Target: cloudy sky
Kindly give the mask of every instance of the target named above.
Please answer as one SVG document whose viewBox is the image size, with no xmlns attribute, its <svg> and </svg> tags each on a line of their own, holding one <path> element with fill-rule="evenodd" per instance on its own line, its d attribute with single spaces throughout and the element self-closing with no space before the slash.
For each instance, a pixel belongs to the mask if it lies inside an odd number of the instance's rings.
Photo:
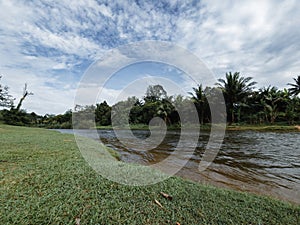
<svg viewBox="0 0 300 225">
<path fill-rule="evenodd" d="M 68 109 L 73 108 L 74 96 L 80 80 L 87 68 L 96 60 L 100 59 L 110 50 L 119 46 L 137 41 L 154 40 L 170 42 L 187 49 L 200 58 L 213 72 L 217 78 L 223 77 L 227 71 L 239 71 L 245 76 L 252 76 L 258 83 L 259 87 L 273 85 L 282 88 L 300 73 L 300 2 L 296 0 L 278 1 L 231 1 L 227 0 L 187 1 L 136 1 L 58 0 L 29 1 L 25 0 L 0 0 L 0 73 L 3 77 L 1 83 L 8 85 L 13 96 L 19 99 L 25 82 L 34 95 L 25 100 L 23 107 L 29 112 L 34 111 L 40 114 L 49 113 L 62 113 Z M 113 96 L 120 92 L 121 86 L 116 82 L 121 79 L 115 79 L 115 84 L 111 81 L 106 88 L 102 97 L 110 101 Z M 143 74 L 147 76 L 161 75 L 160 71 L 173 71 L 155 66 Z M 174 70 L 174 76 L 179 72 Z M 126 79 L 126 72 L 122 78 Z"/>
</svg>

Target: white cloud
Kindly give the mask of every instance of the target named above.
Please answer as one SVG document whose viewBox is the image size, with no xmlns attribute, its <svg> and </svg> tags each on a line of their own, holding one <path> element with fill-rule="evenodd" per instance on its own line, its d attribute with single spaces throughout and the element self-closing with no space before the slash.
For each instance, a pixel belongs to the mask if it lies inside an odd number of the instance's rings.
<svg viewBox="0 0 300 225">
<path fill-rule="evenodd" d="M 106 6 L 102 4 L 100 5 L 99 6 L 99 11 L 104 15 L 108 17 L 112 18 L 112 13 L 110 9 L 111 8 L 106 7 Z"/>
<path fill-rule="evenodd" d="M 265 0 L 258 3 L 254 1 L 217 1 L 219 0 L 154 2 L 109 1 L 98 4 L 97 0 L 23 1 L 12 0 L 0 2 L 1 13 L 0 18 L 0 73 L 4 75 L 3 80 L 11 87 L 11 91 L 16 97 L 20 96 L 24 82 L 28 83 L 35 95 L 27 99 L 24 105 L 29 111 L 34 110 L 41 113 L 48 112 L 56 113 L 66 111 L 72 104 L 76 85 L 81 75 L 91 61 L 100 58 L 107 49 L 138 40 L 160 40 L 171 41 L 190 50 L 203 60 L 216 74 L 217 78 L 224 76 L 225 72 L 232 71 L 241 71 L 244 76 L 253 76 L 259 86 L 268 85 L 275 85 L 281 88 L 286 87 L 286 83 L 291 82 L 293 77 L 299 74 L 300 68 L 299 60 L 300 56 L 300 3 L 296 0 L 279 1 Z M 104 89 L 104 96 L 110 99 L 120 90 Z M 121 53 L 119 57 L 106 62 L 118 64 L 127 58 Z M 185 86 L 192 84 L 186 79 Z M 172 56 L 176 62 L 176 53 Z M 184 58 L 178 60 L 188 60 Z"/>
<path fill-rule="evenodd" d="M 300 33 L 298 28 L 300 23 L 299 8 L 299 3 L 296 1 L 286 1 L 282 2 L 268 1 L 261 1 L 259 4 L 254 1 L 243 1 L 237 2 L 227 1 L 223 1 L 221 5 L 219 1 L 204 1 L 205 6 L 202 13 L 208 16 L 202 20 L 196 20 L 197 23 L 191 28 L 192 32 L 185 32 L 182 39 L 178 36 L 179 43 L 189 48 L 205 61 L 218 77 L 224 76 L 225 72 L 232 71 L 239 71 L 243 72 L 245 76 L 253 76 L 255 80 L 258 80 L 260 86 L 272 84 L 283 88 L 295 75 L 295 71 L 300 70 L 300 66 L 295 57 L 300 57 Z M 183 20 L 179 25 L 184 30 L 191 23 Z M 268 61 L 271 56 L 272 60 Z"/>
<path fill-rule="evenodd" d="M 27 83 L 28 85 L 28 91 L 32 92 L 35 94 L 27 97 L 23 103 L 22 108 L 27 110 L 29 112 L 33 111 L 39 114 L 53 113 L 57 114 L 60 113 L 64 113 L 68 109 L 73 108 L 73 103 L 75 88 L 70 86 L 66 86 L 65 88 L 57 88 L 57 86 L 61 86 L 63 84 L 57 79 L 59 78 L 54 76 L 46 78 L 39 74 L 35 74 L 25 69 L 20 69 L 14 70 L 8 69 L 10 70 L 2 70 L 3 74 L 9 74 L 9 76 L 3 76 L 2 82 L 10 87 L 9 92 L 16 98 L 15 105 L 17 104 L 23 93 L 24 84 Z M 51 87 L 46 83 L 51 83 L 54 85 Z"/>
</svg>

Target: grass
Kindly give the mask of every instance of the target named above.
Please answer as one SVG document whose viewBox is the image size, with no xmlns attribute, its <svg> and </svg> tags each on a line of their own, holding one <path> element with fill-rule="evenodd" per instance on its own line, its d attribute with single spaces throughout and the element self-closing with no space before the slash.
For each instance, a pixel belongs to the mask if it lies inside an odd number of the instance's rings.
<svg viewBox="0 0 300 225">
<path fill-rule="evenodd" d="M 131 124 L 130 127 L 130 129 L 135 130 L 148 130 L 149 128 L 150 127 L 146 124 Z M 113 126 L 109 125 L 107 126 L 96 126 L 96 129 L 103 129 L 103 130 L 107 129 L 111 130 L 109 129 L 113 129 Z M 126 127 L 122 126 L 116 126 L 115 129 L 127 129 Z"/>
<path fill-rule="evenodd" d="M 292 125 L 230 125 L 232 126 L 227 126 L 227 130 L 246 130 L 263 131 L 284 131 L 288 132 L 295 131 L 299 131 L 299 130 L 296 126 Z"/>
<path fill-rule="evenodd" d="M 43 129 L 18 127 L 0 125 L 0 187 L 1 199 L 0 218 L 1 224 L 132 224 L 190 224 L 300 224 L 300 207 L 266 197 L 200 185 L 180 178 L 174 177 L 154 185 L 135 187 L 123 185 L 105 179 L 90 168 L 78 149 L 73 136 Z M 160 196 L 161 191 L 170 194 L 173 198 L 172 202 Z M 155 198 L 163 205 L 163 209 L 155 203 Z M 106 151 L 104 147 L 98 151 Z M 102 161 L 108 160 L 103 156 Z"/>
<path fill-rule="evenodd" d="M 279 123 L 274 123 L 276 124 L 259 124 L 255 125 L 247 124 L 236 124 L 228 125 L 226 126 L 226 130 L 240 130 L 244 131 L 253 130 L 251 131 L 274 132 L 278 131 L 281 132 L 295 132 L 299 131 L 299 130 L 298 126 Z M 201 126 L 201 129 L 208 129 L 210 128 L 209 125 L 205 125 Z"/>
</svg>

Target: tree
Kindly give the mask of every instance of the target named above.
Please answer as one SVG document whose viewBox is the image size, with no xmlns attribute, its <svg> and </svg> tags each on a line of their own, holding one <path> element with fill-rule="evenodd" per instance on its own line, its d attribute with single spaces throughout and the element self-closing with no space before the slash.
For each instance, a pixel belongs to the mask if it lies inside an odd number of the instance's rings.
<svg viewBox="0 0 300 225">
<path fill-rule="evenodd" d="M 144 98 L 145 101 L 155 101 L 165 99 L 167 98 L 167 93 L 161 85 L 151 85 L 147 88 L 146 95 Z"/>
<path fill-rule="evenodd" d="M 141 111 L 142 118 L 142 122 L 148 124 L 153 117 L 157 116 L 163 119 L 166 123 L 170 123 L 170 115 L 172 112 L 174 108 L 171 103 L 172 101 L 172 96 L 168 97 L 167 93 L 161 85 L 149 85 L 147 89 L 144 99 L 145 103 L 142 106 L 142 113 Z"/>
<path fill-rule="evenodd" d="M 93 105 L 87 105 L 83 106 L 81 105 L 77 105 L 74 107 L 74 111 L 72 113 L 72 122 L 73 128 L 78 129 L 88 129 L 95 126 L 95 113 L 96 107 Z"/>
<path fill-rule="evenodd" d="M 23 102 L 27 96 L 32 95 L 34 94 L 32 92 L 28 92 L 27 88 L 27 84 L 26 82 L 23 90 L 23 95 L 20 99 L 18 104 L 16 108 L 16 111 L 19 111 Z"/>
<path fill-rule="evenodd" d="M 136 101 L 133 106 L 130 110 L 129 120 L 130 124 L 138 124 L 143 123 L 143 114 L 142 116 L 143 105 L 142 101 L 139 100 L 141 99 L 136 98 Z"/>
<path fill-rule="evenodd" d="M 300 99 L 295 96 L 293 98 L 289 98 L 287 102 L 287 105 L 285 111 L 285 117 L 287 120 L 289 124 L 294 124 L 295 120 L 295 119 L 300 118 L 300 113 L 299 115 L 300 109 Z"/>
<path fill-rule="evenodd" d="M 270 87 L 269 85 L 269 87 L 261 89 L 260 88 L 260 93 L 261 97 L 260 104 L 264 107 L 265 117 L 266 121 L 272 123 L 276 122 L 275 121 L 275 120 L 279 114 L 279 102 L 282 98 L 281 97 L 280 91 L 275 87 Z"/>
<path fill-rule="evenodd" d="M 299 74 L 297 78 L 293 78 L 293 79 L 295 82 L 295 84 L 289 83 L 287 84 L 291 86 L 292 86 L 292 87 L 288 89 L 291 95 L 292 95 L 296 96 L 300 94 L 300 76 Z"/>
<path fill-rule="evenodd" d="M 101 102 L 103 103 L 97 104 L 96 103 L 95 116 L 96 123 L 97 125 L 106 126 L 111 125 L 111 108 L 107 103 L 106 101 Z"/>
<path fill-rule="evenodd" d="M 4 123 L 12 125 L 23 126 L 29 126 L 31 122 L 31 120 L 29 114 L 25 110 L 21 110 L 17 111 L 15 109 L 11 109 L 9 110 L 5 109 L 2 111 L 3 115 L 3 119 Z"/>
<path fill-rule="evenodd" d="M 131 110 L 137 102 L 139 100 L 135 97 L 128 97 L 127 100 L 122 101 L 118 102 L 112 106 L 111 111 L 112 126 L 118 125 L 122 126 L 124 125 L 128 125 L 130 122 L 130 114 Z"/>
<path fill-rule="evenodd" d="M 172 102 L 172 98 L 170 96 L 169 100 L 165 99 L 161 100 L 159 103 L 157 110 L 156 115 L 163 119 L 166 124 L 171 124 L 170 116 L 172 112 L 173 110 L 174 112 L 174 107 L 171 102 Z"/>
<path fill-rule="evenodd" d="M 216 84 L 222 91 L 224 95 L 226 103 L 228 115 L 229 124 L 231 124 L 235 122 L 235 113 L 242 102 L 246 100 L 246 98 L 252 91 L 256 82 L 251 82 L 252 78 L 253 77 L 241 77 L 239 72 L 235 72 L 233 75 L 231 72 L 227 73 L 226 74 L 226 79 L 218 79 L 219 82 Z"/>
<path fill-rule="evenodd" d="M 189 94 L 193 97 L 191 98 L 195 105 L 197 109 L 199 116 L 200 123 L 203 124 L 204 122 L 204 118 L 205 106 L 207 102 L 204 91 L 202 87 L 202 84 L 199 84 L 197 88 L 193 88 L 194 93 L 189 92 Z"/>
<path fill-rule="evenodd" d="M 0 84 L 0 107 L 9 108 L 13 106 L 13 99 L 14 101 L 13 97 L 9 94 L 8 89 L 9 89 L 8 86 L 4 86 Z M 3 76 L 0 76 L 0 80 L 2 77 Z"/>
<path fill-rule="evenodd" d="M 181 126 L 193 124 L 198 124 L 199 122 L 199 118 L 191 114 L 194 112 L 195 112 L 195 107 L 196 107 L 193 101 L 189 98 L 185 97 L 181 95 L 174 96 L 172 104 L 174 105 L 174 110 L 171 112 L 170 119 L 172 123 L 172 124 L 176 124 Z"/>
</svg>

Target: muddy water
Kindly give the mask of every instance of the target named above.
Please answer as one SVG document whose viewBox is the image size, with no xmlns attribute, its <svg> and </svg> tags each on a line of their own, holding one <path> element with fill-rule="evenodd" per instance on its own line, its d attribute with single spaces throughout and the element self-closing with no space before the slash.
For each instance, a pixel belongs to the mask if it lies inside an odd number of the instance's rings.
<svg viewBox="0 0 300 225">
<path fill-rule="evenodd" d="M 300 204 L 300 132 L 291 132 L 287 133 L 246 131 L 228 131 L 225 136 L 222 147 L 217 156 L 210 166 L 203 172 L 199 172 L 198 167 L 209 137 L 209 132 L 201 132 L 197 148 L 189 161 L 176 175 L 199 182 L 208 184 L 266 195 L 270 195 L 277 198 Z M 180 136 L 180 132 L 172 131 L 168 132 L 164 140 L 159 146 L 152 150 L 148 151 L 140 151 L 143 147 L 138 143 L 136 148 L 127 148 L 125 143 L 120 143 L 112 130 L 98 130 L 99 137 L 93 136 L 93 132 L 89 130 L 83 130 L 79 132 L 85 136 L 93 138 L 100 138 L 102 142 L 116 150 L 120 153 L 122 161 L 139 163 L 145 165 L 154 164 L 166 158 L 176 147 Z M 133 131 L 134 135 L 139 138 L 144 139 L 149 136 L 149 131 Z M 72 130 L 59 130 L 62 132 L 72 132 Z M 133 141 L 125 138 L 125 142 L 131 143 Z M 175 163 L 181 163 L 179 158 Z M 188 143 L 186 148 L 189 148 Z"/>
</svg>

